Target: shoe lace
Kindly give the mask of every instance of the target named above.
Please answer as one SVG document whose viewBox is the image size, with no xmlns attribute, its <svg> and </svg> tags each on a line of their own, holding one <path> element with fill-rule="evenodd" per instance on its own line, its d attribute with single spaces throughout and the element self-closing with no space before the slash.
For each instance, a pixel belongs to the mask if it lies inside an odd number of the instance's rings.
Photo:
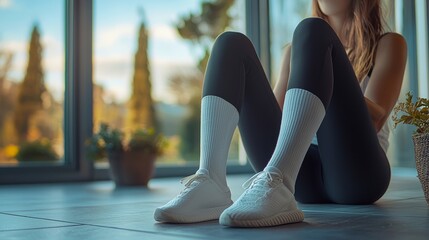
<svg viewBox="0 0 429 240">
<path fill-rule="evenodd" d="M 256 174 L 246 181 L 242 186 L 246 191 L 242 194 L 248 196 L 240 200 L 247 204 L 253 204 L 255 200 L 258 201 L 262 201 L 266 198 L 269 193 L 269 188 L 273 188 L 278 184 L 283 182 L 282 178 L 277 175 L 278 174 L 263 171 Z"/>
<path fill-rule="evenodd" d="M 206 179 L 206 176 L 205 176 L 201 174 L 195 174 L 188 176 L 181 179 L 180 182 L 180 183 L 185 185 L 185 187 L 189 187 L 194 181 L 202 179 Z"/>
<path fill-rule="evenodd" d="M 283 180 L 276 174 L 264 171 L 263 171 L 254 175 L 249 179 L 245 182 L 243 183 L 242 187 L 245 189 L 253 188 L 255 186 L 262 185 L 260 184 L 264 185 L 264 183 L 267 183 L 272 187 L 277 184 L 283 182 Z"/>
<path fill-rule="evenodd" d="M 198 180 L 203 180 L 207 179 L 207 176 L 200 174 L 194 174 L 189 176 L 188 176 L 181 179 L 180 182 L 182 184 L 184 184 L 185 188 L 185 189 L 180 192 L 180 195 L 185 193 L 192 189 L 192 183 L 193 183 Z"/>
</svg>

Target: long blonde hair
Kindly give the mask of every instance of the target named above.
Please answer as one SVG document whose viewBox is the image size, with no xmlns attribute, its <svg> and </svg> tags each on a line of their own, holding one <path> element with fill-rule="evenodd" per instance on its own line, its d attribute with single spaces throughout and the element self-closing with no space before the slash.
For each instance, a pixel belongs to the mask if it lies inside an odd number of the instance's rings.
<svg viewBox="0 0 429 240">
<path fill-rule="evenodd" d="M 384 31 L 384 20 L 382 15 L 381 2 L 380 0 L 352 0 L 351 5 L 350 13 L 342 29 L 344 36 L 347 36 L 346 41 L 347 46 L 343 46 L 349 50 L 347 53 L 350 61 L 355 71 L 358 80 L 361 81 L 371 69 L 374 63 L 377 44 Z M 327 17 L 321 10 L 317 0 L 313 0 L 312 9 L 313 16 L 317 16 L 327 20 Z"/>
</svg>

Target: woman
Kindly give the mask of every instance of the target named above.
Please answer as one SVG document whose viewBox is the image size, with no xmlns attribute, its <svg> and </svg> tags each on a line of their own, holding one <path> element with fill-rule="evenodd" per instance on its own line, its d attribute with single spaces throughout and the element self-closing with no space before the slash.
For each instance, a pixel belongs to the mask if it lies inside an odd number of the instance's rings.
<svg viewBox="0 0 429 240">
<path fill-rule="evenodd" d="M 394 33 L 383 33 L 380 5 L 380 0 L 313 0 L 313 12 L 315 17 L 305 19 L 296 27 L 291 45 L 286 46 L 280 78 L 272 91 L 251 43 L 243 34 L 229 32 L 221 34 L 214 44 L 205 77 L 202 102 L 200 167 L 196 174 L 185 179 L 185 189 L 175 198 L 155 211 L 155 220 L 163 222 L 187 223 L 218 219 L 222 225 L 244 227 L 272 226 L 303 221 L 303 212 L 297 208 L 295 200 L 306 203 L 370 204 L 376 201 L 385 193 L 390 181 L 390 167 L 385 153 L 389 131 L 386 122 L 400 92 L 406 61 L 406 42 L 401 35 Z M 258 173 L 245 183 L 246 191 L 233 204 L 226 180 L 226 164 L 228 150 L 233 132 L 237 124 L 251 164 Z"/>
</svg>

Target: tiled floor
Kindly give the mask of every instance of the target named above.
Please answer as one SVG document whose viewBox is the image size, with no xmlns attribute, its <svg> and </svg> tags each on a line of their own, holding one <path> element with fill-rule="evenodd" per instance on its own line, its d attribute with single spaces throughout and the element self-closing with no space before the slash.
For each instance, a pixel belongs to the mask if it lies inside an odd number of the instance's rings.
<svg viewBox="0 0 429 240">
<path fill-rule="evenodd" d="M 386 195 L 374 205 L 362 206 L 328 205 L 300 205 L 307 217 L 303 223 L 268 228 L 250 229 L 229 228 L 221 226 L 215 221 L 196 224 L 161 224 L 154 221 L 152 216 L 155 208 L 169 200 L 182 188 L 177 178 L 167 179 L 152 179 L 149 189 L 134 187 L 116 189 L 110 181 L 101 182 L 62 184 L 18 185 L 0 186 L 0 240 L 17 239 L 54 239 L 58 240 L 123 239 L 245 239 L 359 239 L 429 239 L 429 208 L 424 199 L 420 184 L 415 176 L 415 171 L 407 169 L 394 169 L 392 183 Z M 236 175 L 228 177 L 233 193 L 233 199 L 237 198 L 243 190 L 240 186 L 250 175 Z"/>
</svg>

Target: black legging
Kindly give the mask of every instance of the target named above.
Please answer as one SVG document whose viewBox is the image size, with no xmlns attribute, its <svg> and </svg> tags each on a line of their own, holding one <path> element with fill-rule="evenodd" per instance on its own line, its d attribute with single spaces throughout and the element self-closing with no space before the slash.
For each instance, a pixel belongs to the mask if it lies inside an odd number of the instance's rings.
<svg viewBox="0 0 429 240">
<path fill-rule="evenodd" d="M 345 204 L 367 204 L 375 202 L 385 193 L 390 181 L 390 167 L 386 156 L 380 145 L 356 76 L 342 44 L 333 30 L 327 22 L 318 18 L 307 18 L 300 23 L 295 30 L 292 43 L 291 70 L 288 88 L 300 88 L 312 92 L 324 103 L 326 115 L 317 133 L 318 145 L 310 145 L 297 178 L 295 196 L 298 201 L 305 203 L 322 203 L 331 202 Z M 257 171 L 263 170 L 272 155 L 277 142 L 282 117 L 282 113 L 251 42 L 245 35 L 234 32 L 225 32 L 216 39 L 208 65 L 204 81 L 203 96 L 212 95 L 220 97 L 235 106 L 239 113 L 239 121 L 238 125 L 243 143 L 252 166 Z"/>
</svg>

